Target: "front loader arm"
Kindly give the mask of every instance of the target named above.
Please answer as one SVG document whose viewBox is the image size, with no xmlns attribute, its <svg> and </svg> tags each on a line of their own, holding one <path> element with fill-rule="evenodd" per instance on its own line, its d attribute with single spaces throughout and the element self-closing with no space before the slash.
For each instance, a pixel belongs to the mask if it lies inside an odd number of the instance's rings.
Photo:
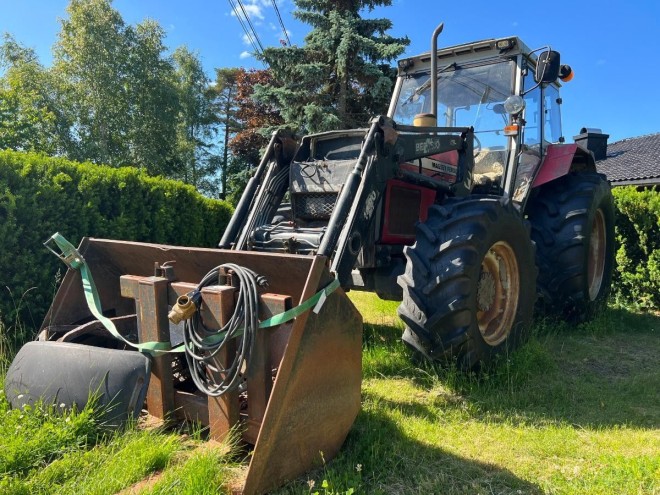
<svg viewBox="0 0 660 495">
<path fill-rule="evenodd" d="M 259 165 L 254 174 L 250 179 L 218 246 L 219 248 L 245 250 L 247 236 L 252 229 L 255 217 L 265 209 L 274 210 L 279 202 L 280 196 L 284 194 L 284 190 L 274 191 L 269 188 L 269 180 L 276 172 L 288 167 L 294 152 L 298 148 L 298 143 L 294 135 L 285 128 L 272 133 L 271 139 Z"/>
<path fill-rule="evenodd" d="M 374 119 L 367 135 L 359 158 L 340 194 L 318 253 L 332 258 L 331 271 L 337 274 L 342 286 L 350 286 L 352 270 L 360 251 L 373 228 L 375 214 L 384 194 L 388 180 L 398 177 L 442 190 L 448 194 L 463 196 L 471 187 L 473 159 L 472 128 L 429 128 L 398 126 L 389 118 L 382 116 Z M 423 175 L 400 170 L 399 164 L 449 151 L 457 151 L 459 155 L 459 174 L 456 185 L 448 186 Z"/>
</svg>

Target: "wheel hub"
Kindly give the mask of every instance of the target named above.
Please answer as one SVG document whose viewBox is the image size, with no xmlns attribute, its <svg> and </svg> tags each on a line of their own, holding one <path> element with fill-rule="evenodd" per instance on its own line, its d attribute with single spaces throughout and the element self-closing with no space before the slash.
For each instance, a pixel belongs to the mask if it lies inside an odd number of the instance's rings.
<svg viewBox="0 0 660 495">
<path fill-rule="evenodd" d="M 493 305 L 496 294 L 496 287 L 494 278 L 492 273 L 482 270 L 480 277 L 477 302 L 478 310 L 482 312 L 486 312 Z"/>
<path fill-rule="evenodd" d="M 497 242 L 489 249 L 482 262 L 477 291 L 477 318 L 479 329 L 485 342 L 492 346 L 496 346 L 505 340 L 510 333 L 517 309 L 520 286 L 520 275 L 515 253 L 509 244 L 505 242 Z"/>
</svg>

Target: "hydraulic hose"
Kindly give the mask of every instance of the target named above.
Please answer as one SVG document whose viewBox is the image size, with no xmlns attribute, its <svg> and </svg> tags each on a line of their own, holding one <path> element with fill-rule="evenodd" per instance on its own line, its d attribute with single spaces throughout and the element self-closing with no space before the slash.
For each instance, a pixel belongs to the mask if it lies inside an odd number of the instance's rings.
<svg viewBox="0 0 660 495">
<path fill-rule="evenodd" d="M 254 346 L 255 336 L 259 327 L 258 312 L 258 287 L 267 285 L 265 277 L 257 275 L 254 271 L 238 265 L 227 263 L 216 267 L 207 273 L 189 299 L 200 301 L 196 296 L 204 287 L 218 284 L 221 269 L 230 270 L 238 281 L 238 295 L 234 311 L 230 319 L 220 330 L 210 331 L 205 327 L 198 305 L 193 317 L 184 321 L 184 335 L 185 355 L 193 381 L 199 390 L 210 396 L 216 397 L 237 389 L 243 380 L 242 372 L 246 367 Z M 236 339 L 236 352 L 234 356 L 229 356 L 224 366 L 215 358 L 221 350 L 225 348 L 232 339 Z"/>
</svg>

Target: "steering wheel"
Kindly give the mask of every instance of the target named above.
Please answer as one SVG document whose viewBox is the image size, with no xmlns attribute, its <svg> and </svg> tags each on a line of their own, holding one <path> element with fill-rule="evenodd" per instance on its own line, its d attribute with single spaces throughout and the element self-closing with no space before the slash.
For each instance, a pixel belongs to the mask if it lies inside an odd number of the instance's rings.
<svg viewBox="0 0 660 495">
<path fill-rule="evenodd" d="M 479 153 L 480 153 L 482 149 L 482 145 L 479 139 L 475 133 L 473 133 L 474 142 L 473 153 L 474 157 L 476 158 Z"/>
</svg>

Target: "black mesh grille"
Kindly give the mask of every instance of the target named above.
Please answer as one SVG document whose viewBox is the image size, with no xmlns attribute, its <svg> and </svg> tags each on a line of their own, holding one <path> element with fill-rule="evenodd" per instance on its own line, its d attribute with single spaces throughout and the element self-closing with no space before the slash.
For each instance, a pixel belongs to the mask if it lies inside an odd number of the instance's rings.
<svg viewBox="0 0 660 495">
<path fill-rule="evenodd" d="M 307 220 L 326 220 L 330 218 L 333 209 L 337 198 L 337 193 L 311 193 L 307 194 L 296 194 L 292 201 L 294 204 L 294 217 Z"/>
</svg>

